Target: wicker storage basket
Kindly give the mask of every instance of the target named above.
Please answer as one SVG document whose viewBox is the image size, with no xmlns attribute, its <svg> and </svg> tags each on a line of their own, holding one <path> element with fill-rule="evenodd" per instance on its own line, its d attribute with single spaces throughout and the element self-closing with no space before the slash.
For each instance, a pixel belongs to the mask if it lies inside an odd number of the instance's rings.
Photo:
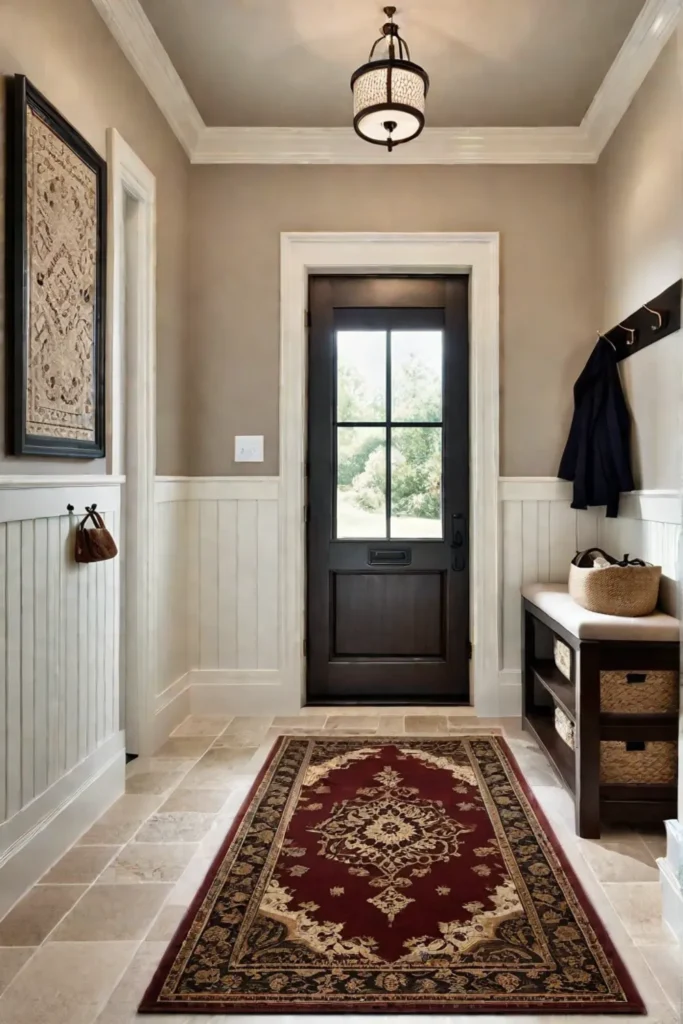
<svg viewBox="0 0 683 1024">
<path fill-rule="evenodd" d="M 656 741 L 637 744 L 623 741 L 601 741 L 600 768 L 600 782 L 604 785 L 675 785 L 677 777 L 677 743 L 673 741 Z"/>
<path fill-rule="evenodd" d="M 559 707 L 555 707 L 555 727 L 556 731 L 562 740 L 573 750 L 575 747 L 575 725 L 563 711 Z"/>
<path fill-rule="evenodd" d="M 616 560 L 598 548 L 578 553 L 570 565 L 568 585 L 570 596 L 585 609 L 598 613 L 620 616 L 643 616 L 653 613 L 657 604 L 662 567 L 647 565 L 618 565 Z M 596 553 L 602 555 L 611 564 L 605 568 L 594 568 L 592 555 Z"/>
<path fill-rule="evenodd" d="M 554 641 L 554 661 L 556 666 L 561 673 L 567 680 L 571 680 L 571 649 L 559 639 L 555 636 Z"/>
<path fill-rule="evenodd" d="M 602 711 L 627 714 L 662 713 L 674 713 L 678 711 L 679 699 L 679 680 L 678 673 L 674 671 L 629 672 L 621 671 L 601 671 L 600 676 L 600 707 Z"/>
<path fill-rule="evenodd" d="M 675 785 L 677 777 L 677 745 L 676 741 L 631 743 L 623 741 L 601 741 L 600 760 L 600 784 L 607 785 Z M 554 715 L 556 731 L 562 740 L 573 750 L 575 749 L 575 725 L 560 708 L 556 706 Z"/>
</svg>

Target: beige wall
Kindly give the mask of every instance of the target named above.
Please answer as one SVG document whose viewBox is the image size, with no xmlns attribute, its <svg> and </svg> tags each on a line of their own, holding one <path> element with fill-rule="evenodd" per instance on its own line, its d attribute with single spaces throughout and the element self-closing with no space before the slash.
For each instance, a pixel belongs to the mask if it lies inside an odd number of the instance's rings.
<svg viewBox="0 0 683 1024">
<path fill-rule="evenodd" d="M 674 37 L 662 53 L 602 155 L 597 168 L 598 241 L 603 288 L 602 327 L 608 329 L 680 278 L 683 271 L 683 93 L 678 72 L 676 41 Z M 621 363 L 622 378 L 634 421 L 633 461 L 637 488 L 678 489 L 681 481 L 681 411 L 683 404 L 683 340 L 678 332 L 627 359 Z"/>
<path fill-rule="evenodd" d="M 193 167 L 190 182 L 190 422 L 191 474 L 278 473 L 279 234 L 283 231 L 499 231 L 501 235 L 502 341 L 501 364 L 501 468 L 504 475 L 555 475 L 572 413 L 572 384 L 593 344 L 597 313 L 592 167 L 562 166 L 392 167 L 389 157 L 386 167 L 331 167 L 289 166 Z M 238 433 L 265 435 L 265 464 L 234 464 L 233 436 Z"/>
<path fill-rule="evenodd" d="M 0 74 L 24 73 L 101 154 L 106 156 L 106 128 L 115 126 L 156 176 L 158 204 L 158 340 L 157 353 L 158 435 L 157 471 L 166 474 L 186 473 L 187 439 L 185 429 L 186 323 L 187 195 L 190 164 L 160 112 L 89 0 L 0 0 Z M 4 409 L 0 419 L 0 473 L 104 472 L 103 461 L 66 460 L 4 457 Z M 0 403 L 4 406 L 4 382 L 0 380 Z M 4 355 L 0 351 L 0 376 L 4 370 Z M 5 345 L 0 333 L 0 350 Z M 0 194 L 0 209 L 5 207 Z M 4 171 L 4 153 L 0 162 Z"/>
<path fill-rule="evenodd" d="M 592 346 L 595 328 L 610 326 L 680 276 L 682 263 L 682 123 L 674 41 L 666 48 L 596 167 L 546 166 L 406 167 L 343 167 L 269 166 L 191 167 L 159 111 L 88 0 L 4 0 L 0 5 L 0 72 L 24 72 L 103 155 L 106 150 L 106 127 L 115 125 L 158 178 L 158 472 L 164 474 L 278 473 L 279 233 L 286 230 L 495 230 L 501 233 L 501 472 L 505 475 L 555 475 L 572 411 L 571 386 Z M 679 481 L 677 445 L 679 392 L 683 355 L 679 337 L 670 337 L 623 363 L 624 381 L 636 424 L 635 462 L 639 486 L 675 487 Z M 0 472 L 102 472 L 102 463 L 5 457 L 3 415 L 0 419 Z M 232 458 L 235 433 L 265 433 L 266 463 L 236 465 Z"/>
</svg>

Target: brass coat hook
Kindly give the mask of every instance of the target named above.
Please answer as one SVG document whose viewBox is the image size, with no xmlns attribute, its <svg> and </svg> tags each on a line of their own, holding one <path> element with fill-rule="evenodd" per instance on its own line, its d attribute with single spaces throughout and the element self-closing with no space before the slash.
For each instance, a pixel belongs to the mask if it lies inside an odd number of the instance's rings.
<svg viewBox="0 0 683 1024">
<path fill-rule="evenodd" d="M 683 279 L 679 279 L 659 294 L 651 298 L 627 315 L 625 309 L 621 320 L 603 334 L 598 330 L 598 337 L 602 337 L 612 344 L 616 353 L 615 361 L 619 362 L 681 329 L 683 317 L 682 309 Z M 625 334 L 618 333 L 617 327 Z"/>
<path fill-rule="evenodd" d="M 625 342 L 628 347 L 632 346 L 635 342 L 636 329 L 627 327 L 623 323 L 619 323 L 618 326 L 630 334 L 630 338 Z"/>
<path fill-rule="evenodd" d="M 604 340 L 612 347 L 616 353 L 616 345 L 612 342 L 610 338 L 603 334 L 599 331 L 596 332 L 598 339 L 602 338 Z"/>
<path fill-rule="evenodd" d="M 650 325 L 650 330 L 655 331 L 661 329 L 663 322 L 663 317 L 661 312 L 655 309 L 653 309 L 644 303 L 643 308 L 654 315 L 658 318 L 658 323 Z"/>
</svg>

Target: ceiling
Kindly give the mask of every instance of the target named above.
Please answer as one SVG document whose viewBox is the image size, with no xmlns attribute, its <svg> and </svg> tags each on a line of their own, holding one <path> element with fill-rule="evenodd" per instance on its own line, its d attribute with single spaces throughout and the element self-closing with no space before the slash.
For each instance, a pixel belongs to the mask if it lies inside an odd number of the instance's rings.
<svg viewBox="0 0 683 1024">
<path fill-rule="evenodd" d="M 644 0 L 402 0 L 395 18 L 408 42 L 413 59 L 424 66 L 431 78 L 427 120 L 431 127 L 522 127 L 579 125 L 608 70 L 644 4 Z M 349 76 L 365 59 L 383 21 L 382 0 L 140 0 L 141 5 L 207 126 L 300 127 L 306 128 L 348 126 L 351 107 Z"/>
</svg>

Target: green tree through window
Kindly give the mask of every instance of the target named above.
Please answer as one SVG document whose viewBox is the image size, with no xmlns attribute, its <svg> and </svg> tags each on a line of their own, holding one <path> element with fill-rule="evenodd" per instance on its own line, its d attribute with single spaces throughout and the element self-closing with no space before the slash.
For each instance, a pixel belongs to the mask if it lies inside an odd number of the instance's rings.
<svg viewBox="0 0 683 1024">
<path fill-rule="evenodd" d="M 442 459 L 442 431 L 440 426 L 404 426 L 392 428 L 391 471 L 391 518 L 405 518 L 409 536 L 440 536 Z M 340 427 L 338 442 L 338 520 L 348 511 L 349 519 L 354 510 L 385 515 L 386 491 L 386 430 L 379 427 Z M 442 403 L 441 377 L 417 352 L 409 351 L 392 379 L 392 421 L 397 422 L 440 423 Z M 339 366 L 338 381 L 338 422 L 357 420 L 356 411 L 363 408 L 365 421 L 385 420 L 384 395 L 370 393 L 364 376 L 351 366 Z M 358 518 L 358 528 L 349 535 L 362 535 L 362 521 Z M 431 524 L 409 523 L 407 519 L 430 520 Z M 342 522 L 339 535 L 344 535 Z M 377 531 L 367 536 L 380 536 Z"/>
</svg>

